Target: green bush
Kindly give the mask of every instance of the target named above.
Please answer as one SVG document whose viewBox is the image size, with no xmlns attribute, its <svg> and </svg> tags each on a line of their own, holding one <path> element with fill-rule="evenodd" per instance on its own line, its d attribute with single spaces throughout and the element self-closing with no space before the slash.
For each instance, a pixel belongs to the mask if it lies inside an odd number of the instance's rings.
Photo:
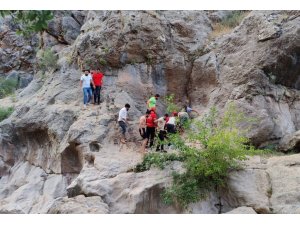
<svg viewBox="0 0 300 225">
<path fill-rule="evenodd" d="M 5 108 L 1 108 L 0 106 L 0 122 L 7 118 L 11 115 L 14 110 L 13 107 Z"/>
<path fill-rule="evenodd" d="M 48 71 L 49 72 L 54 72 L 57 68 L 58 67 L 57 62 L 58 58 L 56 54 L 50 49 L 46 49 L 44 50 L 40 50 L 37 54 L 37 61 L 38 69 L 44 72 Z"/>
<path fill-rule="evenodd" d="M 245 135 L 248 129 L 240 129 L 239 124 L 248 120 L 242 113 L 239 113 L 234 105 L 230 104 L 223 115 L 222 119 L 217 119 L 218 112 L 215 108 L 211 109 L 210 113 L 200 121 L 192 123 L 184 138 L 177 134 L 171 136 L 169 140 L 178 151 L 177 157 L 169 158 L 168 154 L 164 154 L 164 159 L 146 155 L 142 164 L 146 164 L 145 169 L 149 169 L 152 164 L 157 165 L 162 169 L 164 164 L 163 160 L 171 161 L 181 159 L 185 171 L 181 173 L 174 172 L 173 179 L 173 183 L 171 187 L 167 188 L 163 194 L 163 198 L 166 204 L 177 203 L 184 207 L 189 204 L 206 198 L 209 192 L 219 190 L 220 187 L 224 187 L 226 183 L 226 178 L 231 170 L 243 168 L 241 162 L 247 159 L 247 155 L 259 154 L 261 151 L 253 149 L 255 148 L 249 144 L 249 140 Z"/>
<path fill-rule="evenodd" d="M 15 91 L 17 87 L 18 81 L 17 79 L 8 79 L 0 78 L 0 98 L 3 98 L 11 94 Z"/>
<path fill-rule="evenodd" d="M 174 102 L 175 101 L 175 97 L 174 94 L 169 95 L 165 96 L 164 101 L 167 106 L 167 110 L 166 108 L 167 113 L 171 113 L 175 111 L 178 112 L 179 112 L 180 109 L 179 108 Z"/>
</svg>

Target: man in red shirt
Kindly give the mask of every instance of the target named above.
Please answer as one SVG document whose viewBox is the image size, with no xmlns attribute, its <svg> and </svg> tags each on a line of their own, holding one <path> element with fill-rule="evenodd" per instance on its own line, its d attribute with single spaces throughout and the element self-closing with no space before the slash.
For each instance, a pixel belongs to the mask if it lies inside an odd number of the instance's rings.
<svg viewBox="0 0 300 225">
<path fill-rule="evenodd" d="M 157 126 L 156 119 L 157 121 L 157 116 L 154 110 L 150 110 L 150 114 L 147 114 L 146 117 L 146 129 L 145 140 L 143 141 L 142 148 L 143 153 L 145 153 L 147 151 L 145 150 L 148 143 L 149 142 L 150 142 L 149 147 L 151 148 L 153 145 L 154 144 L 155 130 Z"/>
<path fill-rule="evenodd" d="M 98 71 L 92 71 L 92 75 L 93 81 L 95 85 L 94 98 L 94 103 L 99 105 L 100 103 L 100 93 L 103 82 L 103 75 L 104 77 L 103 73 L 102 73 Z"/>
</svg>

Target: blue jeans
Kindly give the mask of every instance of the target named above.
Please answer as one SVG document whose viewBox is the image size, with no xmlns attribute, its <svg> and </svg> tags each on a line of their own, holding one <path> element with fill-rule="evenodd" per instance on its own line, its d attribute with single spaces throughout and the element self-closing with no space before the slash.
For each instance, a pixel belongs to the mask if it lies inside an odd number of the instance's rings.
<svg viewBox="0 0 300 225">
<path fill-rule="evenodd" d="M 84 104 L 86 105 L 90 100 L 92 96 L 92 89 L 89 87 L 85 88 L 83 88 L 84 100 Z"/>
<path fill-rule="evenodd" d="M 123 121 L 119 121 L 118 124 L 119 122 L 119 126 L 120 126 L 122 131 L 122 135 L 126 136 L 125 135 L 127 126 L 125 122 Z"/>
</svg>

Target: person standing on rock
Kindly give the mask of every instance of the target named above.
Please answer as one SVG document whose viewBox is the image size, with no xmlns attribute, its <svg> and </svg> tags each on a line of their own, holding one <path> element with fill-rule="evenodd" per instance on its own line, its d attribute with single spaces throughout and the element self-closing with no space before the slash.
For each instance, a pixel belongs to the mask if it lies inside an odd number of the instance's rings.
<svg viewBox="0 0 300 225">
<path fill-rule="evenodd" d="M 94 96 L 94 104 L 96 104 L 100 105 L 100 92 L 102 87 L 103 81 L 103 75 L 104 77 L 103 73 L 102 73 L 98 71 L 92 71 L 92 75 L 93 81 L 95 85 Z"/>
<path fill-rule="evenodd" d="M 95 85 L 93 81 L 92 77 L 89 70 L 85 70 L 83 75 L 81 77 L 80 82 L 80 86 L 83 90 L 84 97 L 83 102 L 84 100 L 84 108 L 86 108 L 86 106 L 90 101 L 90 100 L 92 97 L 92 93 L 91 84 L 94 88 L 95 86 Z"/>
<path fill-rule="evenodd" d="M 126 143 L 126 138 L 127 122 L 127 113 L 130 107 L 131 106 L 127 103 L 126 102 L 125 107 L 122 108 L 119 112 L 118 122 L 122 132 L 121 131 L 122 135 L 121 140 L 122 143 Z"/>
<path fill-rule="evenodd" d="M 161 95 L 157 94 L 156 95 L 151 97 L 147 102 L 147 106 L 149 110 L 153 110 L 156 111 L 156 102 L 160 96 Z"/>
<path fill-rule="evenodd" d="M 149 116 L 150 112 L 151 111 L 147 110 L 145 115 L 142 115 L 139 120 L 139 132 L 143 140 L 144 139 L 146 138 L 146 117 Z"/>
<path fill-rule="evenodd" d="M 156 122 L 157 118 L 156 114 L 154 110 L 150 110 L 150 114 L 146 116 L 146 138 L 143 142 L 142 146 L 142 150 L 145 154 L 146 150 L 147 143 L 150 142 L 149 145 L 150 149 L 153 146 L 154 142 L 155 132 L 156 126 Z"/>
</svg>

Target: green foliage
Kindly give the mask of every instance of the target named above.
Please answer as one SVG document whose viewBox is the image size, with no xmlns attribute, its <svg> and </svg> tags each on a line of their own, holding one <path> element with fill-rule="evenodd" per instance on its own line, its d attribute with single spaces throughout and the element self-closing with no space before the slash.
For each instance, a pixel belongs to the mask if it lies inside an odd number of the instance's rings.
<svg viewBox="0 0 300 225">
<path fill-rule="evenodd" d="M 164 101 L 167 106 L 167 110 L 166 108 L 167 113 L 171 113 L 175 111 L 177 112 L 179 111 L 179 107 L 174 103 L 175 99 L 175 95 L 173 94 L 165 96 Z"/>
<path fill-rule="evenodd" d="M 20 28 L 17 33 L 21 35 L 27 36 L 31 34 L 31 33 L 35 33 L 40 32 L 47 29 L 48 23 L 52 18 L 53 20 L 53 15 L 52 11 L 46 10 L 31 10 L 27 11 L 19 10 L 1 10 L 0 12 L 0 16 L 5 17 L 3 16 L 10 15 L 11 15 L 13 20 L 16 24 L 20 25 Z"/>
<path fill-rule="evenodd" d="M 11 115 L 14 110 L 13 107 L 5 108 L 0 107 L 0 122 L 7 118 Z"/>
<path fill-rule="evenodd" d="M 218 120 L 218 113 L 216 109 L 212 108 L 209 114 L 204 116 L 201 121 L 195 122 L 191 124 L 190 129 L 186 130 L 186 135 L 184 138 L 177 134 L 171 135 L 169 140 L 178 151 L 177 157 L 183 162 L 184 172 L 174 172 L 173 177 L 173 183 L 171 187 L 167 188 L 163 194 L 163 198 L 166 204 L 177 203 L 184 207 L 189 204 L 206 198 L 208 193 L 217 190 L 225 185 L 227 176 L 231 170 L 242 168 L 242 161 L 246 160 L 248 155 L 260 154 L 263 152 L 255 149 L 249 144 L 249 140 L 245 135 L 248 130 L 239 128 L 241 123 L 250 122 L 243 114 L 238 112 L 236 108 L 233 104 L 229 104 L 221 119 Z M 143 164 L 143 169 L 149 169 L 151 164 L 155 164 L 162 168 L 160 165 L 164 165 L 164 159 L 151 158 L 151 161 L 146 154 Z M 175 157 L 167 160 L 177 160 Z"/>
<path fill-rule="evenodd" d="M 107 61 L 103 58 L 99 58 L 99 61 L 100 65 L 105 66 L 107 65 Z"/>
<path fill-rule="evenodd" d="M 3 98 L 13 93 L 14 93 L 15 89 L 17 88 L 18 80 L 16 79 L 8 79 L 0 78 L 0 98 Z"/>
<path fill-rule="evenodd" d="M 38 61 L 37 60 L 38 69 L 44 72 L 49 71 L 47 72 L 52 72 L 56 70 L 58 66 L 57 63 L 58 58 L 57 55 L 52 52 L 51 49 L 44 49 L 46 50 L 41 50 L 37 53 L 37 57 Z"/>
<path fill-rule="evenodd" d="M 221 25 L 228 27 L 233 28 L 239 25 L 244 17 L 245 17 L 246 13 L 245 11 L 240 10 L 236 10 L 234 11 L 223 19 L 221 22 Z"/>
<path fill-rule="evenodd" d="M 176 154 L 172 153 L 174 154 L 155 153 L 150 153 L 146 155 L 145 156 L 143 162 L 138 164 L 134 169 L 135 172 L 141 172 L 151 169 L 149 168 L 153 165 L 161 169 L 164 169 L 167 164 L 172 161 L 182 161 L 182 158 Z"/>
</svg>

